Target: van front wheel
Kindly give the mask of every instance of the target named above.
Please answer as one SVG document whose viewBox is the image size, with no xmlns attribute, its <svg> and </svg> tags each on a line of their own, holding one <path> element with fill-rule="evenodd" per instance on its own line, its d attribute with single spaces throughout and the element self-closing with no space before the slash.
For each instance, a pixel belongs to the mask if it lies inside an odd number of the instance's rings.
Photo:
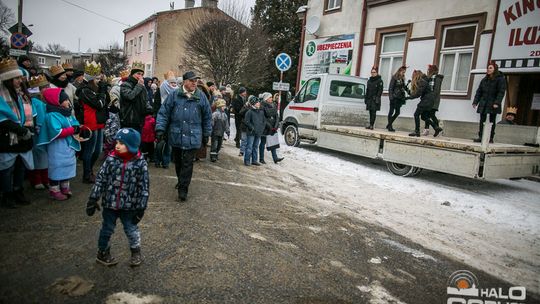
<svg viewBox="0 0 540 304">
<path fill-rule="evenodd" d="M 289 124 L 285 129 L 284 133 L 284 137 L 285 143 L 289 146 L 299 147 L 300 141 L 297 127 L 293 124 Z"/>
</svg>

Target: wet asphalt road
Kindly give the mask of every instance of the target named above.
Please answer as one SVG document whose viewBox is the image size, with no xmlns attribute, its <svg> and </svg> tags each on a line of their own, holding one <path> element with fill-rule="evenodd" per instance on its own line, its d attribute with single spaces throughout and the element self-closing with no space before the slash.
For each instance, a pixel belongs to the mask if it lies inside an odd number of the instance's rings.
<svg viewBox="0 0 540 304">
<path fill-rule="evenodd" d="M 309 206 L 310 197 L 294 197 L 286 194 L 287 190 L 271 183 L 274 163 L 259 167 L 244 167 L 233 146 L 228 142 L 217 163 L 197 162 L 187 203 L 176 202 L 174 168 L 160 169 L 150 166 L 151 196 L 147 212 L 141 223 L 143 265 L 133 269 L 128 266 L 130 252 L 120 222 L 112 241 L 112 253 L 121 263 L 109 268 L 96 264 L 95 257 L 100 216 L 87 217 L 84 210 L 90 187 L 81 183 L 78 176 L 73 183 L 74 197 L 64 202 L 51 202 L 43 191 L 28 190 L 27 195 L 33 199 L 32 205 L 13 210 L 0 209 L 0 303 L 103 303 L 110 294 L 121 291 L 162 297 L 164 303 L 395 303 L 421 304 L 446 303 L 447 280 L 452 272 L 462 269 L 472 270 L 484 286 L 508 288 L 508 283 L 435 252 L 429 251 L 382 227 L 369 224 L 338 213 L 322 213 Z M 56 279 L 77 275 L 95 284 L 87 294 L 76 297 L 62 295 L 47 289 Z M 538 296 L 528 294 L 528 303 L 538 303 Z M 280 165 L 287 166 L 287 159 Z M 302 185 L 309 190 L 309 183 Z"/>
</svg>

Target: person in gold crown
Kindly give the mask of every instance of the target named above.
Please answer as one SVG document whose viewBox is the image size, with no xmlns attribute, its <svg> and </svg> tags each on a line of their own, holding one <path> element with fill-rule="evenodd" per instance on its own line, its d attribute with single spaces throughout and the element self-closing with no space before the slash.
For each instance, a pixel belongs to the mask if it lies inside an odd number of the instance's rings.
<svg viewBox="0 0 540 304">
<path fill-rule="evenodd" d="M 506 112 L 506 115 L 504 119 L 499 122 L 498 123 L 498 124 L 515 125 L 516 125 L 515 119 L 517 114 L 517 111 L 518 109 L 514 107 L 509 107 Z"/>
<path fill-rule="evenodd" d="M 85 64 L 85 79 L 82 86 L 76 92 L 79 102 L 79 108 L 81 111 L 77 118 L 81 124 L 89 128 L 92 132 L 90 139 L 82 143 L 82 149 L 81 158 L 83 162 L 83 183 L 94 184 L 95 178 L 93 171 L 93 167 L 102 152 L 103 142 L 103 130 L 108 117 L 108 112 L 107 108 L 110 98 L 107 89 L 107 84 L 101 81 L 100 75 L 101 73 L 101 65 L 95 62 Z"/>
<path fill-rule="evenodd" d="M 51 81 L 50 88 L 62 88 L 67 95 L 68 95 L 72 110 L 74 108 L 75 100 L 75 95 L 77 88 L 70 82 L 66 72 L 62 66 L 58 65 L 54 65 L 49 68 L 49 73 L 51 77 Z M 72 113 L 75 114 L 75 112 Z"/>
<path fill-rule="evenodd" d="M 16 203 L 23 204 L 28 204 L 31 202 L 23 195 L 23 184 L 26 169 L 32 170 L 34 166 L 32 151 L 34 131 L 34 118 L 37 114 L 27 91 L 23 85 L 23 73 L 19 68 L 16 61 L 12 59 L 2 59 L 0 62 L 0 115 L 0 193 L 2 194 L 1 204 L 3 207 L 16 208 Z"/>
</svg>

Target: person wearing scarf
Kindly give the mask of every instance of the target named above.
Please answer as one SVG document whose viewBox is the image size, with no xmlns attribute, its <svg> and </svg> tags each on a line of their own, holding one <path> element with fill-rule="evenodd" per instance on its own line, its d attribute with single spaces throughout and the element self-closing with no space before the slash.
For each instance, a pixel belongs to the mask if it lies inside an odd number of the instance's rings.
<svg viewBox="0 0 540 304">
<path fill-rule="evenodd" d="M 80 130 L 79 123 L 72 114 L 72 108 L 71 108 L 68 95 L 61 88 L 51 88 L 43 90 L 43 96 L 46 102 L 46 114 L 45 123 L 39 135 L 38 145 L 46 145 L 48 154 L 49 170 L 49 181 L 50 185 L 49 194 L 51 199 L 60 201 L 68 199 L 72 194 L 69 180 L 76 176 L 76 164 L 75 151 L 80 151 L 80 144 L 73 135 L 78 134 Z"/>
<path fill-rule="evenodd" d="M 28 204 L 31 202 L 23 195 L 23 184 L 26 169 L 33 170 L 34 164 L 32 152 L 34 124 L 34 118 L 37 114 L 28 93 L 23 85 L 23 74 L 14 61 L 7 60 L 6 67 L 0 75 L 0 187 L 0 191 L 2 195 L 1 204 L 3 207 L 16 208 L 15 203 L 24 204 Z"/>
</svg>

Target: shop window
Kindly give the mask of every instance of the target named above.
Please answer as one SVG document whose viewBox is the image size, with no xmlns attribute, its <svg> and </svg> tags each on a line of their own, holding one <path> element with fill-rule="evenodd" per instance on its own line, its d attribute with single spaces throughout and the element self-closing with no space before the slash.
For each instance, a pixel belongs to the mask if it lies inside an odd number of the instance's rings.
<svg viewBox="0 0 540 304">
<path fill-rule="evenodd" d="M 308 80 L 306 84 L 303 86 L 298 95 L 298 98 L 294 101 L 297 103 L 303 103 L 312 100 L 316 100 L 318 96 L 320 84 L 320 78 L 315 78 Z"/>
<path fill-rule="evenodd" d="M 392 76 L 397 70 L 397 69 L 403 65 L 404 59 L 406 37 L 406 33 L 398 33 L 396 34 L 386 34 L 382 36 L 382 40 L 381 49 L 379 57 L 379 70 L 384 86 L 385 91 L 388 87 Z"/>
<path fill-rule="evenodd" d="M 444 27 L 440 52 L 440 63 L 439 61 L 440 72 L 444 77 L 441 90 L 448 93 L 466 93 L 469 86 L 469 77 L 472 65 L 472 61 L 474 53 L 477 31 L 477 24 L 466 24 L 462 25 Z"/>
</svg>

